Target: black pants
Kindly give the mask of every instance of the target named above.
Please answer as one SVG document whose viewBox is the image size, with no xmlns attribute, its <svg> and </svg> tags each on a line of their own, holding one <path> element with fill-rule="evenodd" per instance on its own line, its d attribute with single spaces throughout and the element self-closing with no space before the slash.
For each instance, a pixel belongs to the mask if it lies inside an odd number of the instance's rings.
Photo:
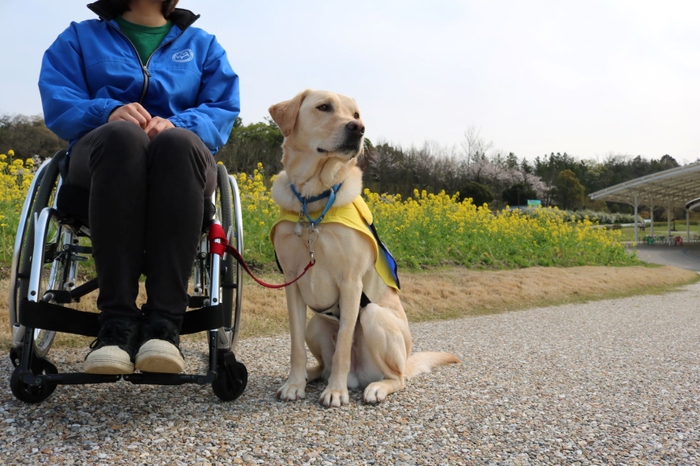
<svg viewBox="0 0 700 466">
<path fill-rule="evenodd" d="M 160 314 L 180 325 L 187 306 L 187 286 L 201 232 L 205 199 L 210 199 L 216 187 L 216 166 L 212 155 L 197 135 L 186 129 L 176 128 L 166 130 L 151 140 L 137 124 L 119 121 L 106 124 L 85 135 L 71 149 L 67 183 L 89 189 L 89 224 L 99 288 L 98 305 L 101 323 L 114 317 L 136 319 L 142 315 L 136 304 L 140 275 L 146 274 L 147 303 L 143 306 L 143 315 Z"/>
</svg>

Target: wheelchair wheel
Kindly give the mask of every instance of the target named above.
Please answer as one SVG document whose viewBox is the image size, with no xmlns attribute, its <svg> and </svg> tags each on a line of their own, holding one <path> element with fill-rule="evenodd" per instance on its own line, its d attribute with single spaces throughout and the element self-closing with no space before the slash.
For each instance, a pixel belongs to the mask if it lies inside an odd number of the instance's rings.
<svg viewBox="0 0 700 466">
<path fill-rule="evenodd" d="M 243 230 L 243 223 L 240 196 L 240 192 L 234 176 L 228 175 L 228 179 L 231 189 L 233 197 L 233 229 L 234 237 L 229 240 L 235 245 L 236 249 L 242 253 L 244 249 Z M 243 269 L 242 265 L 232 259 L 232 261 L 235 265 L 233 269 L 232 281 L 235 285 L 236 293 L 234 303 L 233 344 L 232 350 L 235 349 L 235 344 L 237 341 L 241 315 L 242 305 Z"/>
<path fill-rule="evenodd" d="M 235 349 L 240 321 L 240 312 L 242 301 L 242 266 L 229 254 L 225 254 L 222 264 L 221 301 L 224 311 L 224 328 L 220 329 L 217 347 L 221 349 Z M 224 165 L 217 165 L 217 172 L 216 217 L 221 223 L 222 227 L 226 233 L 229 242 L 240 251 L 243 247 L 243 237 L 239 195 L 237 186 L 233 177 L 229 176 Z"/>
<path fill-rule="evenodd" d="M 13 346 L 19 346 L 24 338 L 25 328 L 19 324 L 19 308 L 23 299 L 28 296 L 30 274 L 33 260 L 33 254 L 35 231 L 35 216 L 39 215 L 45 207 L 53 205 L 59 179 L 59 163 L 66 156 L 66 151 L 60 151 L 50 160 L 44 163 L 37 172 L 25 200 L 20 219 L 20 223 L 16 237 L 11 274 L 11 289 L 9 308 L 11 329 L 13 333 Z M 36 329 L 34 333 L 34 349 L 35 355 L 42 357 L 47 354 L 55 336 L 55 332 L 40 329 Z"/>
<path fill-rule="evenodd" d="M 14 370 L 10 379 L 10 387 L 13 394 L 18 400 L 28 403 L 37 403 L 43 401 L 53 393 L 57 386 L 56 382 L 46 382 L 37 386 L 28 385 L 21 380 L 20 373 L 21 367 L 17 366 Z M 34 358 L 32 364 L 31 371 L 33 375 L 50 374 L 58 374 L 57 368 L 49 361 L 43 358 Z"/>
<path fill-rule="evenodd" d="M 31 244 L 27 244 L 30 228 L 33 236 L 33 225 L 31 225 L 34 204 L 43 178 L 52 160 L 47 160 L 40 165 L 35 174 L 24 201 L 19 220 L 18 228 L 15 239 L 13 256 L 11 270 L 11 275 L 12 291 L 9 297 L 10 325 L 13 326 L 18 323 L 19 313 L 19 302 L 21 298 L 20 288 L 22 285 L 21 281 L 28 280 L 29 270 L 22 266 L 26 264 L 25 257 L 28 247 L 31 248 Z"/>
<path fill-rule="evenodd" d="M 62 216 L 53 208 L 46 208 L 41 213 L 35 226 L 38 237 L 42 240 L 40 249 L 34 248 L 33 259 L 31 267 L 31 278 L 36 277 L 36 281 L 30 279 L 28 295 L 30 299 L 61 305 L 70 301 L 66 296 L 70 290 L 74 287 L 77 270 L 77 261 L 81 259 L 73 250 L 72 246 L 77 243 L 78 237 L 71 227 L 61 223 Z M 48 353 L 56 332 L 36 329 L 34 333 L 34 353 L 42 358 Z"/>
<path fill-rule="evenodd" d="M 217 377 L 212 383 L 212 388 L 216 396 L 223 401 L 232 401 L 238 398 L 244 391 L 247 385 L 248 373 L 245 365 L 237 361 L 233 353 L 227 350 L 219 350 L 219 356 L 217 360 Z"/>
</svg>

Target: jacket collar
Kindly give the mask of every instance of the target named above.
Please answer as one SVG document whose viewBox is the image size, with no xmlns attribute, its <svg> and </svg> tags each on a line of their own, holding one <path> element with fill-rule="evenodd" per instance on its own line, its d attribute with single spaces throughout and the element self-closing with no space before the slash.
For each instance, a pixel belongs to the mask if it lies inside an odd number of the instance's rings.
<svg viewBox="0 0 700 466">
<path fill-rule="evenodd" d="M 110 2 L 103 0 L 99 0 L 86 6 L 101 18 L 107 21 L 116 19 L 119 15 L 119 10 L 114 7 Z M 176 8 L 168 18 L 174 24 L 183 31 L 194 23 L 200 16 L 195 14 L 188 10 Z"/>
</svg>

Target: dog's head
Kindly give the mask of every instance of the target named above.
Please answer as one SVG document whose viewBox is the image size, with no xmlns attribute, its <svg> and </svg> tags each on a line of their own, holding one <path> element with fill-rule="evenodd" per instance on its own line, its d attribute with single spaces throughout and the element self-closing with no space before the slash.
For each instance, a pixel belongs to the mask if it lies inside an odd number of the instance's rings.
<svg viewBox="0 0 700 466">
<path fill-rule="evenodd" d="M 309 90 L 307 89 L 289 100 L 273 105 L 269 109 L 269 113 L 282 132 L 285 138 L 283 147 L 287 150 L 309 154 L 315 154 L 320 158 L 330 158 L 353 159 L 361 154 L 363 149 L 365 127 L 356 104 L 351 98 L 328 91 Z"/>
</svg>

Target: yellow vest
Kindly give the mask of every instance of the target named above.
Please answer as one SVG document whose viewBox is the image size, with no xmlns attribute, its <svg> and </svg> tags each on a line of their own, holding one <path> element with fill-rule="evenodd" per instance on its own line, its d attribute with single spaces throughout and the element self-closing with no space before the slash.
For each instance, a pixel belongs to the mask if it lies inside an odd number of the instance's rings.
<svg viewBox="0 0 700 466">
<path fill-rule="evenodd" d="M 370 238 L 375 247 L 375 269 L 386 285 L 398 291 L 400 287 L 394 259 L 386 248 L 375 235 L 370 227 L 373 222 L 373 217 L 369 208 L 360 195 L 351 203 L 343 206 L 330 208 L 324 217 L 321 223 L 339 223 L 358 231 Z M 271 230 L 270 237 L 272 238 L 276 225 L 285 220 L 296 224 L 299 220 L 299 213 L 293 211 L 280 209 L 280 213 Z M 322 212 L 309 213 L 310 218 L 317 218 Z M 370 301 L 374 298 L 369 295 Z"/>
</svg>

